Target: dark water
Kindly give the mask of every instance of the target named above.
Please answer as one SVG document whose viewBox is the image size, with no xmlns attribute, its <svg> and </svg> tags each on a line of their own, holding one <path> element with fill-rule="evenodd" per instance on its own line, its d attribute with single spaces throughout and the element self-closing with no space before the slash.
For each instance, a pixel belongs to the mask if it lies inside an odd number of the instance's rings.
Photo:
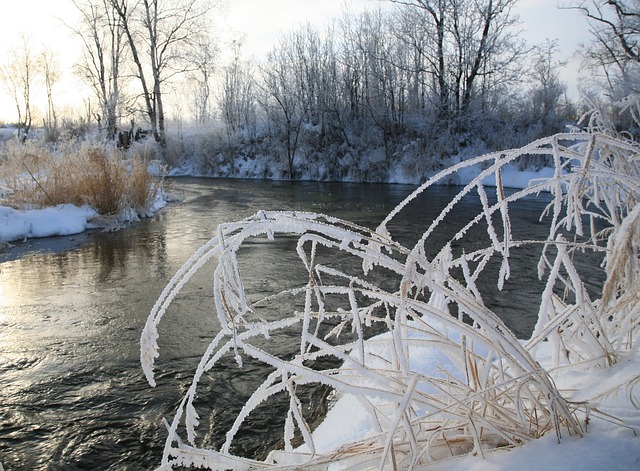
<svg viewBox="0 0 640 471">
<path fill-rule="evenodd" d="M 377 225 L 392 208 L 414 189 L 410 186 L 180 179 L 167 182 L 168 190 L 179 198 L 155 217 L 116 233 L 95 232 L 69 237 L 30 241 L 0 254 L 0 461 L 7 470 L 151 470 L 159 463 L 166 434 L 161 419 L 171 417 L 206 346 L 215 333 L 216 324 L 211 315 L 210 285 L 206 272 L 198 276 L 183 290 L 161 330 L 161 350 L 156 389 L 148 387 L 139 364 L 139 337 L 149 312 L 170 277 L 195 250 L 212 237 L 217 224 L 244 218 L 261 209 L 308 210 L 334 215 L 370 227 Z M 527 301 L 541 292 L 543 286 L 535 280 L 536 254 L 526 254 L 514 260 L 513 275 L 502 296 L 488 288 L 487 301 L 520 337 L 527 337 L 536 321 Z M 247 249 L 253 252 L 251 290 L 266 293 L 282 288 L 298 273 L 277 246 L 255 243 Z M 394 237 L 408 245 L 416 241 L 426 226 L 459 189 L 439 186 L 415 202 L 390 228 Z M 219 408 L 233 407 L 248 394 L 244 383 L 250 378 L 252 365 L 241 371 L 231 365 L 228 370 L 219 371 L 211 391 L 220 403 Z M 542 229 L 537 220 L 545 202 L 527 200 L 514 209 L 514 226 L 530 235 Z M 453 222 L 444 227 L 446 233 L 478 212 L 478 204 L 463 200 Z M 256 427 L 266 426 L 271 419 L 267 414 L 257 419 Z M 252 437 L 242 437 L 250 451 Z M 254 444 L 253 453 L 261 447 Z"/>
</svg>

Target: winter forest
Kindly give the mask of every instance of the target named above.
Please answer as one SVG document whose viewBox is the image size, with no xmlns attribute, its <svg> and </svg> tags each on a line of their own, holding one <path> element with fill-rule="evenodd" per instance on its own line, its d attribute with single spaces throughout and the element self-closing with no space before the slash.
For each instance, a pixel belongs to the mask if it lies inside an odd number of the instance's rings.
<svg viewBox="0 0 640 471">
<path fill-rule="evenodd" d="M 407 1 L 371 2 L 371 9 L 358 14 L 346 12 L 323 30 L 309 23 L 282 33 L 267 56 L 246 58 L 241 37 L 224 44 L 216 42 L 215 19 L 224 6 L 209 0 L 164 2 L 76 1 L 77 19 L 68 23 L 84 46 L 74 71 L 93 92 L 80 112 L 69 116 L 56 108 L 56 90 L 60 73 L 55 51 L 38 49 L 26 38 L 19 39 L 2 66 L 2 82 L 16 105 L 18 132 L 26 136 L 44 125 L 44 140 L 53 144 L 73 138 L 96 139 L 126 147 L 142 136 L 150 136 L 155 143 L 149 151 L 169 165 L 206 175 L 291 179 L 370 181 L 420 181 L 428 172 L 446 167 L 457 156 L 518 146 L 576 125 L 581 113 L 596 105 L 605 107 L 632 92 L 637 81 L 633 45 L 621 44 L 610 18 L 630 22 L 623 9 L 580 1 L 564 6 L 584 12 L 584 28 L 593 28 L 597 38 L 583 49 L 582 91 L 585 101 L 569 97 L 558 73 L 563 66 L 556 42 L 551 38 L 540 44 L 526 44 L 519 36 L 521 26 L 514 10 L 517 0 L 467 1 Z M 34 106 L 36 93 L 46 98 L 38 109 Z"/>
<path fill-rule="evenodd" d="M 592 38 L 574 53 L 580 60 L 578 92 L 560 79 L 568 60 L 552 37 L 537 45 L 523 41 L 516 8 L 521 0 L 375 0 L 362 12 L 345 11 L 325 28 L 307 22 L 282 33 L 265 56 L 248 55 L 241 36 L 222 44 L 216 32 L 225 3 L 212 0 L 72 0 L 76 17 L 65 22 L 83 48 L 73 70 L 90 91 L 78 113 L 56 104 L 62 75 L 55 51 L 38 48 L 24 35 L 0 62 L 0 85 L 13 102 L 17 119 L 0 127 L 0 257 L 0 308 L 0 466 L 0 470 L 64 466 L 69 469 L 301 469 L 460 470 L 635 469 L 640 462 L 640 113 L 640 0 L 566 0 L 557 6 L 576 13 Z M 28 239 L 64 236 L 49 263 L 55 294 L 46 299 L 48 276 L 41 276 L 22 299 L 17 292 L 29 283 L 18 269 L 39 263 L 42 251 Z M 103 265 L 85 281 L 63 270 L 75 252 L 81 253 L 70 272 L 82 271 L 95 256 Z M 27 358 L 42 331 L 43 358 Z M 58 322 L 66 339 L 60 342 L 47 329 Z M 244 214 L 254 200 L 276 204 Z M 234 218 L 207 226 L 223 209 Z M 364 217 L 384 207 L 383 217 L 372 223 Z M 191 213 L 179 208 L 201 202 Z M 277 190 L 295 201 L 276 199 Z M 343 190 L 346 200 L 330 199 Z"/>
</svg>

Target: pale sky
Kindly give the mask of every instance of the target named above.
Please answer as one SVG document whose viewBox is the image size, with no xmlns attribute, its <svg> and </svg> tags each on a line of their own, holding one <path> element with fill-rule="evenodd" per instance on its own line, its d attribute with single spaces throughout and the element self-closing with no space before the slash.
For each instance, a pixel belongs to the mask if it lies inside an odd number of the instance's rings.
<svg viewBox="0 0 640 471">
<path fill-rule="evenodd" d="M 89 93 L 86 87 L 74 77 L 71 67 L 78 61 L 80 53 L 79 41 L 64 23 L 74 24 L 77 14 L 71 0 L 39 0 L 15 1 L 3 0 L 0 9 L 0 63 L 5 61 L 10 46 L 16 43 L 21 33 L 28 34 L 35 50 L 45 46 L 57 53 L 65 79 L 57 89 L 56 104 L 82 107 L 81 97 Z M 271 49 L 279 33 L 286 32 L 307 21 L 320 26 L 341 15 L 347 5 L 350 11 L 357 12 L 366 7 L 374 7 L 387 4 L 376 0 L 228 0 L 226 19 L 222 20 L 223 30 L 227 33 L 231 31 L 245 35 L 245 49 L 259 57 Z M 558 0 L 519 0 L 518 11 L 523 22 L 524 37 L 531 43 L 541 43 L 545 38 L 558 39 L 562 58 L 568 58 L 575 50 L 579 43 L 590 41 L 585 19 L 576 12 L 557 10 L 556 5 Z M 15 119 L 14 106 L 4 90 L 0 88 L 0 122 Z M 562 76 L 571 89 L 575 89 L 575 79 L 577 75 L 577 63 L 573 62 Z"/>
</svg>

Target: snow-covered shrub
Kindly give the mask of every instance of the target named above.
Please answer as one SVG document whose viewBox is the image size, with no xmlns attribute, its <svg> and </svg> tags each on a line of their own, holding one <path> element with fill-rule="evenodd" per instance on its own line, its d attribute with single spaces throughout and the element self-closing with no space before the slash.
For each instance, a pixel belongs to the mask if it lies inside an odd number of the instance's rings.
<svg viewBox="0 0 640 471">
<path fill-rule="evenodd" d="M 205 351 L 169 428 L 161 469 L 182 465 L 224 469 L 256 469 L 286 466 L 327 468 L 331 465 L 404 469 L 466 453 L 482 454 L 489 448 L 517 446 L 548 432 L 582 435 L 578 406 L 565 401 L 546 372 L 533 358 L 532 352 L 543 340 L 551 343 L 556 364 L 584 363 L 610 365 L 621 352 L 637 350 L 640 332 L 639 273 L 640 210 L 637 205 L 640 187 L 639 145 L 599 132 L 555 135 L 511 151 L 492 153 L 458 163 L 426 181 L 390 213 L 374 231 L 316 213 L 263 212 L 239 222 L 220 225 L 217 234 L 185 263 L 167 286 L 151 312 L 141 338 L 141 361 L 150 384 L 155 385 L 153 366 L 158 353 L 158 324 L 178 292 L 210 260 L 214 261 L 212 305 L 220 328 Z M 538 274 L 546 284 L 539 303 L 539 318 L 531 338 L 524 346 L 484 301 L 479 278 L 493 277 L 500 290 L 510 280 L 513 255 L 524 246 L 540 247 Z M 197 399 L 200 384 L 223 362 L 232 360 L 238 364 L 261 363 L 267 372 L 226 432 L 226 442 L 216 447 L 200 438 L 211 431 L 198 428 L 208 403 Z M 372 433 L 328 450 L 316 443 L 303 391 L 315 384 L 325 385 L 341 396 L 350 395 L 367 411 Z M 247 290 L 242 247 L 247 241 L 270 241 L 293 238 L 303 274 L 298 285 L 265 297 Z M 430 186 L 449 181 L 474 166 L 483 170 L 451 200 L 413 247 L 403 247 L 390 234 L 394 217 Z M 280 401 L 286 404 L 282 425 L 282 450 L 272 452 L 264 461 L 235 455 L 232 448 L 236 435 L 254 410 Z M 543 193 L 552 197 L 539 222 L 547 225 L 546 235 L 537 240 L 511 225 L 510 211 L 514 202 Z M 527 188 L 507 193 L 501 182 L 502 171 L 533 155 L 545 156 L 555 164 L 552 177 L 530 182 Z M 602 298 L 592 300 L 575 262 L 587 251 L 603 253 L 608 277 Z M 434 233 L 447 224 L 455 206 L 468 197 L 478 198 L 482 209 L 443 246 L 434 246 Z M 278 337 L 297 338 L 296 351 L 284 351 Z M 482 183 L 490 179 L 496 184 L 495 196 Z M 498 265 L 494 274 L 487 267 Z"/>
</svg>

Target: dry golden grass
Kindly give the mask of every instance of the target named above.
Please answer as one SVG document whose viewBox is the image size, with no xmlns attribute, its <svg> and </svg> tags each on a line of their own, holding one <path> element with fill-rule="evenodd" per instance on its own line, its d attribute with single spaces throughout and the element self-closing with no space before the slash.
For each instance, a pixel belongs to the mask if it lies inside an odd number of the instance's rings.
<svg viewBox="0 0 640 471">
<path fill-rule="evenodd" d="M 88 205 L 104 216 L 116 216 L 130 208 L 136 211 L 139 215 L 144 216 L 155 197 L 158 185 L 148 171 L 146 163 L 138 160 L 127 160 L 122 152 L 116 149 L 107 149 L 93 145 L 65 146 L 56 154 L 42 145 L 35 143 L 20 144 L 9 142 L 1 155 L 0 168 L 0 180 L 5 189 L 1 204 L 19 209 L 28 208 L 36 208 L 61 204 Z"/>
<path fill-rule="evenodd" d="M 2 204 L 18 208 L 33 204 L 33 201 L 45 196 L 45 191 L 39 184 L 38 177 L 47 157 L 42 148 L 29 141 L 22 146 L 12 141 L 8 141 L 0 153 L 0 184 L 3 188 Z M 39 192 L 42 196 L 36 196 Z"/>
<path fill-rule="evenodd" d="M 145 212 L 153 202 L 156 196 L 157 190 L 157 185 L 153 176 L 149 173 L 147 164 L 139 160 L 134 160 L 127 179 L 128 185 L 127 195 L 129 206 L 141 214 Z"/>
</svg>

